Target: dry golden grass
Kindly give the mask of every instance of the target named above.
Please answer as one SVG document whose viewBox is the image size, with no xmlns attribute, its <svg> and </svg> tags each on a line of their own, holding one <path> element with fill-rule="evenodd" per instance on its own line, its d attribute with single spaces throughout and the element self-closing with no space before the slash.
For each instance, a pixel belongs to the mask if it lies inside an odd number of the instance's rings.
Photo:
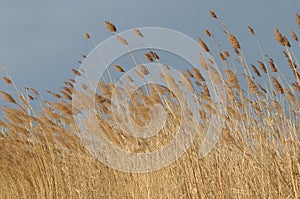
<svg viewBox="0 0 300 199">
<path fill-rule="evenodd" d="M 300 198 L 300 97 L 299 67 L 295 64 L 298 62 L 286 37 L 281 34 L 277 28 L 275 31 L 276 39 L 283 47 L 295 81 L 287 82 L 285 77 L 276 66 L 273 59 L 269 59 L 270 71 L 264 66 L 268 60 L 259 61 L 259 68 L 247 64 L 239 42 L 236 37 L 229 33 L 219 17 L 211 10 L 210 15 L 217 20 L 237 55 L 232 55 L 226 49 L 218 53 L 221 63 L 220 68 L 223 72 L 227 99 L 225 120 L 219 142 L 208 155 L 200 159 L 198 154 L 199 146 L 204 140 L 200 132 L 191 148 L 172 165 L 154 172 L 141 174 L 125 173 L 109 168 L 96 159 L 87 151 L 79 138 L 75 135 L 76 127 L 73 118 L 73 111 L 80 111 L 82 107 L 77 103 L 72 111 L 72 95 L 75 80 L 65 81 L 60 93 L 48 92 L 59 100 L 53 102 L 44 100 L 35 89 L 26 88 L 24 94 L 18 90 L 10 77 L 4 77 L 3 81 L 16 89 L 17 97 L 1 90 L 1 97 L 11 105 L 2 107 L 3 116 L 0 121 L 0 198 L 296 198 Z M 110 98 L 115 87 L 113 83 L 100 82 L 98 86 L 98 94 L 90 92 L 86 85 L 81 85 L 90 95 L 81 92 L 82 100 L 88 104 L 95 94 L 96 106 L 99 113 L 98 120 L 104 134 L 113 142 L 124 149 L 140 153 L 155 150 L 169 142 L 180 122 L 180 108 L 173 93 L 167 88 L 150 86 L 147 94 L 137 91 L 129 107 L 132 118 L 138 126 L 147 125 L 151 119 L 149 115 L 150 107 L 158 103 L 166 108 L 168 123 L 157 135 L 150 139 L 134 139 L 123 132 L 114 133 L 113 122 L 108 118 L 102 118 L 100 114 L 112 114 Z M 216 107 L 212 100 L 204 78 L 198 69 L 194 68 L 182 73 L 189 85 L 183 83 L 186 88 L 198 92 L 201 107 L 200 116 L 204 123 L 197 128 L 202 132 L 209 121 L 210 115 L 216 112 Z M 207 60 L 201 55 L 201 66 L 207 71 L 213 63 L 217 64 L 215 60 Z M 153 50 L 145 55 L 148 61 L 158 61 L 159 57 Z M 141 64 L 136 72 L 141 79 L 149 71 Z M 163 78 L 175 87 L 178 86 L 169 74 L 161 74 Z M 118 29 L 110 22 L 105 21 L 106 28 L 113 33 Z M 203 40 L 199 38 L 199 43 L 206 52 L 213 54 Z M 32 103 L 40 103 L 40 111 L 33 110 Z M 117 72 L 127 72 L 119 65 L 114 65 Z M 244 89 L 240 84 L 245 78 L 249 88 Z M 206 34 L 217 43 L 212 32 L 205 30 Z M 236 72 L 239 67 L 245 72 L 242 78 Z M 214 76 L 213 81 L 219 85 L 221 76 Z M 143 34 L 136 28 L 134 33 L 141 38 Z M 73 73 L 78 76 L 85 73 L 74 69 Z M 127 45 L 127 41 L 121 37 L 120 42 Z M 250 33 L 255 36 L 253 28 L 249 27 Z M 84 33 L 85 38 L 90 39 L 90 34 Z M 250 68 L 259 78 L 254 78 Z M 298 24 L 299 15 L 295 16 Z M 161 95 L 168 96 L 162 100 Z M 127 79 L 134 81 L 128 75 Z M 294 39 L 296 33 L 292 33 Z"/>
</svg>

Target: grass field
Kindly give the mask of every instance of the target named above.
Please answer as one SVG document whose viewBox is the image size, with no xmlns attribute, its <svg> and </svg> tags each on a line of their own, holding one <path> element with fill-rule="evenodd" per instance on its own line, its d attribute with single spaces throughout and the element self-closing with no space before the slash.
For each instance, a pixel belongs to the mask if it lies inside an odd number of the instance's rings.
<svg viewBox="0 0 300 199">
<path fill-rule="evenodd" d="M 198 148 L 203 141 L 203 135 L 199 133 L 188 151 L 171 165 L 160 170 L 148 173 L 126 173 L 109 168 L 93 157 L 85 148 L 82 142 L 76 135 L 76 128 L 73 117 L 74 110 L 81 110 L 80 104 L 72 108 L 72 97 L 75 79 L 68 79 L 58 93 L 47 91 L 58 100 L 48 101 L 33 88 L 18 89 L 4 67 L 3 81 L 16 91 L 12 93 L 1 91 L 2 98 L 8 104 L 1 107 L 3 116 L 0 121 L 0 198 L 293 198 L 298 199 L 300 195 L 300 72 L 296 52 L 300 47 L 297 35 L 300 25 L 300 15 L 296 14 L 295 19 L 297 29 L 288 36 L 283 35 L 278 28 L 274 30 L 274 37 L 283 55 L 275 58 L 267 57 L 263 51 L 256 65 L 248 64 L 239 41 L 226 27 L 219 17 L 211 10 L 210 15 L 219 25 L 228 40 L 220 42 L 214 36 L 213 32 L 205 30 L 207 42 L 198 37 L 199 44 L 213 59 L 209 61 L 200 56 L 200 64 L 205 70 L 216 65 L 223 75 L 214 75 L 214 84 L 221 84 L 226 91 L 227 102 L 223 107 L 226 112 L 224 125 L 220 130 L 220 140 L 207 156 L 199 159 Z M 141 153 L 155 150 L 169 142 L 167 134 L 174 136 L 175 130 L 181 124 L 180 120 L 181 116 L 176 98 L 168 88 L 149 86 L 147 93 L 137 92 L 132 98 L 129 111 L 134 122 L 140 126 L 146 126 L 153 118 L 149 117 L 153 104 L 159 104 L 165 108 L 168 122 L 158 135 L 150 139 L 136 139 L 115 129 L 111 118 L 111 95 L 115 84 L 100 82 L 98 92 L 90 96 L 82 93 L 82 100 L 88 103 L 91 96 L 96 96 L 97 117 L 103 133 L 115 144 L 125 150 Z M 210 115 L 216 114 L 217 108 L 206 85 L 206 81 L 196 68 L 182 72 L 183 77 L 193 86 L 192 91 L 196 91 L 202 108 L 199 114 L 204 123 L 196 127 L 199 132 L 204 132 L 210 119 Z M 145 55 L 146 61 L 155 62 L 159 60 L 159 55 L 152 51 Z M 105 25 L 110 32 L 114 33 L 118 29 L 106 20 Z M 249 26 L 249 33 L 254 42 L 258 41 L 255 31 Z M 163 77 L 170 84 L 174 83 L 171 76 L 165 73 Z M 277 66 L 275 60 L 286 60 L 286 66 Z M 120 73 L 127 72 L 120 65 L 113 69 Z M 231 45 L 230 49 L 223 49 L 221 44 L 227 42 Z M 292 77 L 286 77 L 282 71 L 290 70 Z M 82 71 L 74 70 L 76 76 L 84 75 Z M 145 69 L 140 69 L 140 78 L 146 73 Z M 121 42 L 127 46 L 125 38 L 119 38 Z M 87 39 L 92 40 L 89 34 L 85 33 Z M 136 28 L 137 37 L 142 36 Z M 206 44 L 211 43 L 213 47 Z"/>
</svg>

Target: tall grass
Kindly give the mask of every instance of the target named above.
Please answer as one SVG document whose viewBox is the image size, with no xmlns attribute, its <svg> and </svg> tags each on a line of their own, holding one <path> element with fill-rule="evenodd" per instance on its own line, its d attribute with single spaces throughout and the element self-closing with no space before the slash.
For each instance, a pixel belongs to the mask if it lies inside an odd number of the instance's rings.
<svg viewBox="0 0 300 199">
<path fill-rule="evenodd" d="M 208 155 L 200 159 L 198 151 L 203 138 L 200 133 L 189 150 L 172 165 L 157 171 L 143 174 L 125 173 L 110 168 L 104 165 L 90 154 L 76 135 L 76 127 L 73 119 L 72 104 L 72 97 L 75 81 L 71 79 L 65 82 L 59 93 L 47 91 L 58 100 L 51 101 L 46 100 L 34 89 L 25 87 L 24 92 L 19 90 L 6 70 L 2 81 L 15 89 L 14 95 L 1 90 L 0 94 L 9 105 L 1 107 L 3 116 L 0 120 L 0 198 L 203 198 L 300 198 L 300 96 L 300 81 L 299 64 L 293 49 L 300 49 L 296 31 L 291 32 L 292 43 L 278 28 L 274 31 L 275 40 L 279 43 L 278 48 L 282 48 L 284 55 L 276 59 L 286 59 L 288 65 L 278 67 L 273 59 L 265 57 L 254 29 L 248 26 L 250 33 L 258 43 L 259 49 L 262 55 L 256 65 L 247 63 L 242 44 L 226 27 L 217 14 L 211 10 L 210 14 L 225 34 L 232 49 L 224 49 L 211 31 L 205 30 L 206 34 L 215 47 L 211 48 L 202 39 L 198 38 L 199 45 L 212 56 L 213 60 L 207 60 L 200 56 L 201 67 L 206 68 L 217 64 L 224 78 L 227 99 L 225 121 L 219 142 Z M 149 117 L 150 107 L 158 103 L 166 108 L 168 122 L 158 135 L 150 139 L 134 139 L 123 132 L 116 132 L 110 119 L 112 109 L 110 100 L 114 83 L 106 83 L 102 80 L 99 84 L 97 93 L 92 93 L 95 97 L 99 123 L 104 133 L 116 145 L 127 150 L 140 153 L 155 150 L 169 142 L 180 123 L 179 107 L 176 98 L 168 88 L 151 85 L 146 88 L 146 93 L 137 91 L 130 103 L 129 110 L 132 118 L 137 125 L 145 127 L 153 118 Z M 200 115 L 204 123 L 197 128 L 201 132 L 205 130 L 211 114 L 215 113 L 216 107 L 207 88 L 205 79 L 197 68 L 181 72 L 197 92 L 201 108 Z M 159 61 L 159 55 L 151 51 L 144 56 L 147 61 L 154 62 Z M 116 26 L 105 20 L 105 25 L 110 32 L 117 32 Z M 135 72 L 142 78 L 147 72 L 146 68 L 142 67 Z M 123 73 L 127 71 L 120 65 L 113 65 L 116 72 Z M 291 70 L 293 77 L 286 77 L 281 70 Z M 89 102 L 90 96 L 82 93 L 82 100 Z M 74 75 L 84 75 L 84 71 L 74 70 Z M 172 77 L 165 73 L 163 77 L 172 83 Z M 134 29 L 137 36 L 144 37 L 140 30 Z M 296 14 L 296 22 L 300 27 L 300 16 Z M 125 45 L 129 45 L 124 38 L 118 38 Z M 86 39 L 92 39 L 89 34 L 85 33 Z M 89 93 L 86 85 L 80 85 Z M 73 107 L 79 111 L 81 107 Z M 217 52 L 210 50 L 217 48 Z"/>
</svg>

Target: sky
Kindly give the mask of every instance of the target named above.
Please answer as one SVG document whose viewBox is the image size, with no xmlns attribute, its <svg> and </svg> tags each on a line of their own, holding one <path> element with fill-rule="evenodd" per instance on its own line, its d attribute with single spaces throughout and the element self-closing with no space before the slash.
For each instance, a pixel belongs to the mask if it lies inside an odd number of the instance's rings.
<svg viewBox="0 0 300 199">
<path fill-rule="evenodd" d="M 46 1 L 32 1 L 0 0 L 0 62 L 10 73 L 18 87 L 28 86 L 35 88 L 41 92 L 47 90 L 58 91 L 65 81 L 74 77 L 70 69 L 80 67 L 78 60 L 82 59 L 81 55 L 89 53 L 93 48 L 92 43 L 84 38 L 83 33 L 88 32 L 98 44 L 112 35 L 105 29 L 103 21 L 107 20 L 117 25 L 119 31 L 123 31 L 138 27 L 163 27 L 179 31 L 195 39 L 199 36 L 207 40 L 204 33 L 204 29 L 208 29 L 221 32 L 216 22 L 209 15 L 209 10 L 214 10 L 230 30 L 240 41 L 244 53 L 254 64 L 259 54 L 255 41 L 251 38 L 246 26 L 251 25 L 255 30 L 266 52 L 275 57 L 281 54 L 281 50 L 273 38 L 274 27 L 279 27 L 282 32 L 288 35 L 292 27 L 300 34 L 300 30 L 295 24 L 294 20 L 296 12 L 300 13 L 300 1 L 296 0 L 285 1 L 275 0 L 254 0 L 248 1 L 228 0 L 224 1 L 218 0 L 192 0 L 186 1 L 172 0 L 155 0 L 151 1 L 137 0 L 118 1 L 112 0 L 61 1 L 56 0 Z M 0 90 L 11 90 L 1 81 Z M 284 61 L 278 60 L 280 68 L 283 65 Z M 225 44 L 227 39 L 223 38 Z"/>
</svg>

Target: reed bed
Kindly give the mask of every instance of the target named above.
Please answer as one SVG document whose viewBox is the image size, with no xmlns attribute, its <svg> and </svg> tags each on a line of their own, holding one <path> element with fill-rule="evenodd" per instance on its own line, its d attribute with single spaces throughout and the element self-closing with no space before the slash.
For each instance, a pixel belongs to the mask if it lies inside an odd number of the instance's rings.
<svg viewBox="0 0 300 199">
<path fill-rule="evenodd" d="M 79 103 L 72 108 L 72 98 L 75 80 L 71 79 L 66 81 L 59 92 L 47 91 L 55 100 L 47 100 L 35 89 L 26 87 L 22 91 L 16 87 L 13 80 L 4 67 L 3 82 L 15 89 L 13 93 L 2 91 L 0 93 L 7 105 L 1 107 L 3 116 L 0 120 L 0 198 L 296 198 L 300 196 L 300 72 L 295 50 L 299 50 L 299 43 L 296 30 L 291 32 L 291 41 L 276 28 L 274 32 L 274 38 L 283 52 L 283 56 L 275 59 L 262 55 L 256 64 L 248 64 L 243 52 L 243 44 L 226 27 L 216 12 L 210 11 L 211 16 L 223 31 L 232 48 L 225 50 L 210 30 L 204 30 L 209 42 L 214 44 L 211 48 L 200 36 L 198 42 L 205 52 L 211 53 L 212 61 L 200 56 L 200 65 L 206 70 L 214 64 L 221 72 L 223 77 L 214 77 L 215 84 L 223 80 L 226 93 L 225 122 L 220 132 L 220 139 L 211 152 L 203 158 L 198 158 L 199 143 L 203 142 L 203 135 L 199 133 L 189 150 L 171 165 L 155 172 L 138 174 L 121 172 L 107 167 L 90 154 L 76 134 L 76 127 L 73 117 L 74 112 L 82 110 Z M 147 86 L 146 93 L 139 89 L 132 97 L 129 106 L 129 112 L 133 121 L 141 127 L 151 123 L 151 107 L 155 104 L 159 104 L 166 109 L 167 122 L 157 135 L 150 139 L 134 138 L 125 133 L 113 128 L 111 96 L 113 90 L 116 86 L 114 82 L 99 81 L 97 93 L 93 93 L 86 85 L 81 85 L 85 92 L 80 95 L 82 101 L 88 103 L 95 97 L 98 120 L 102 132 L 116 145 L 124 149 L 137 153 L 157 150 L 174 138 L 175 129 L 180 125 L 180 108 L 178 100 L 169 88 L 152 85 Z M 216 106 L 207 87 L 206 80 L 196 67 L 181 73 L 190 84 L 184 86 L 197 94 L 201 107 L 200 116 L 204 123 L 196 127 L 200 133 L 205 130 L 211 115 L 216 112 Z M 144 56 L 145 62 L 157 62 L 160 58 L 159 53 L 150 49 Z M 149 72 L 145 66 L 141 65 L 135 72 L 142 79 Z M 109 21 L 104 22 L 109 32 L 114 33 L 118 31 L 116 26 Z M 168 83 L 179 87 L 169 74 L 161 74 Z M 117 64 L 111 68 L 119 73 L 125 73 L 127 69 Z M 259 41 L 253 28 L 248 26 L 249 32 L 254 41 Z M 276 66 L 276 59 L 286 59 L 286 66 Z M 286 77 L 281 70 L 290 70 L 293 77 Z M 73 70 L 73 74 L 77 76 L 84 75 L 84 71 Z M 145 37 L 140 30 L 134 29 L 135 34 L 139 37 Z M 130 44 L 120 36 L 119 41 L 126 46 Z M 300 17 L 297 13 L 295 17 L 296 24 L 300 26 Z M 84 33 L 85 39 L 93 39 L 88 33 Z M 127 81 L 133 81 L 129 75 Z"/>
</svg>

